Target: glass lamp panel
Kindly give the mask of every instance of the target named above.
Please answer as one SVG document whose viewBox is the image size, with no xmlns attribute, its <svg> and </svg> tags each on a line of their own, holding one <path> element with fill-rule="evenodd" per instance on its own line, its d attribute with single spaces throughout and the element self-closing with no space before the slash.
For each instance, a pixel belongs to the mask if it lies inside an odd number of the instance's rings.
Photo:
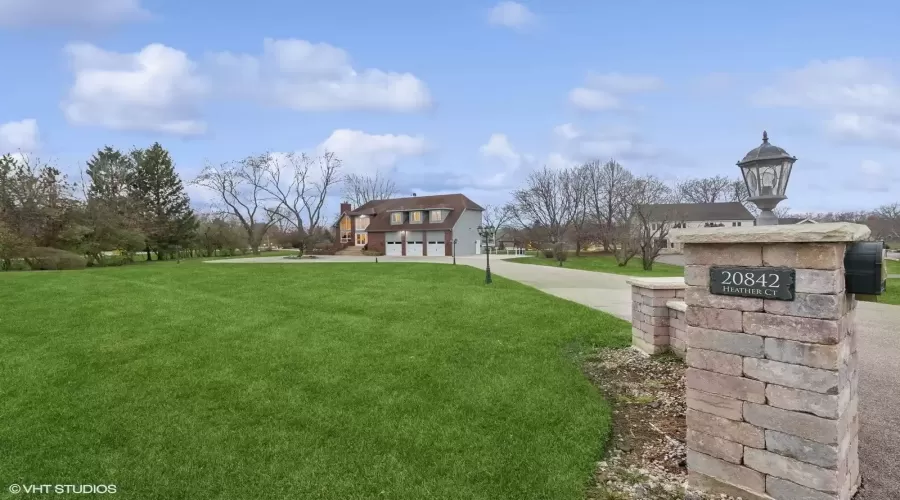
<svg viewBox="0 0 900 500">
<path fill-rule="evenodd" d="M 779 185 L 779 191 L 778 193 L 781 197 L 785 194 L 790 175 L 792 168 L 793 161 L 788 159 L 783 161 L 781 169 L 781 173 Z"/>
<path fill-rule="evenodd" d="M 770 165 L 764 166 L 757 169 L 758 173 L 759 189 L 761 196 L 772 196 L 777 194 L 776 191 L 778 184 L 779 176 L 775 166 Z"/>
<path fill-rule="evenodd" d="M 743 171 L 746 185 L 748 190 L 749 197 L 755 197 L 759 195 L 758 189 L 759 185 L 757 172 L 757 168 L 754 166 L 746 166 L 748 167 L 743 167 Z"/>
</svg>

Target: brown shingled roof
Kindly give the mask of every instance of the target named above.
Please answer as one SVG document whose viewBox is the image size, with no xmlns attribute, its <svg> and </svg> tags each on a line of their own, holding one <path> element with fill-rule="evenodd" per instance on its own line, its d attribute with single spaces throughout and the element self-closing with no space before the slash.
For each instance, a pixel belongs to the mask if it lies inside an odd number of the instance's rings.
<svg viewBox="0 0 900 500">
<path fill-rule="evenodd" d="M 693 203 L 659 204 L 642 205 L 638 207 L 643 213 L 648 213 L 651 220 L 662 221 L 700 221 L 743 220 L 750 221 L 755 220 L 751 213 L 740 202 L 720 202 L 718 203 Z"/>
<path fill-rule="evenodd" d="M 372 217 L 366 232 L 382 232 L 406 230 L 418 231 L 423 230 L 448 230 L 452 228 L 464 210 L 483 211 L 483 208 L 464 195 L 459 193 L 439 195 L 388 199 L 371 201 L 349 212 L 350 216 L 367 215 Z M 442 209 L 451 211 L 443 221 L 438 223 L 414 223 L 390 224 L 390 212 L 405 211 L 429 210 L 430 209 Z"/>
</svg>

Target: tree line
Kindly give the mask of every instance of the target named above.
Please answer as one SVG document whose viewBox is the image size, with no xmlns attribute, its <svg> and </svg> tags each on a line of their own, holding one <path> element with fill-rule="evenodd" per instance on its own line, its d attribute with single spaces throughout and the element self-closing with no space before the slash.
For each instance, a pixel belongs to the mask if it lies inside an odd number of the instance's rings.
<svg viewBox="0 0 900 500">
<path fill-rule="evenodd" d="M 564 258 L 564 243 L 571 243 L 577 256 L 585 246 L 595 245 L 614 255 L 619 265 L 624 266 L 633 258 L 639 258 L 643 268 L 649 270 L 667 243 L 670 229 L 678 227 L 684 216 L 674 204 L 691 203 L 740 202 L 755 216 L 759 213 L 757 207 L 748 200 L 749 194 L 743 180 L 719 176 L 685 179 L 675 182 L 666 182 L 654 175 L 636 175 L 613 159 L 606 162 L 594 161 L 558 170 L 545 167 L 530 173 L 522 187 L 513 191 L 509 204 L 488 210 L 486 219 L 496 227 L 525 234 L 528 239 L 542 243 Z M 788 207 L 780 207 L 774 211 L 780 217 L 808 218 L 819 222 L 846 221 L 866 224 L 873 230 L 873 237 L 900 241 L 900 202 L 870 211 L 835 213 L 791 214 Z"/>
<path fill-rule="evenodd" d="M 56 167 L 33 157 L 6 155 L 0 157 L 0 265 L 5 269 L 11 269 L 14 260 L 23 260 L 33 267 L 47 256 L 64 251 L 84 256 L 88 265 L 104 265 L 109 251 L 120 251 L 126 260 L 132 260 L 137 252 L 144 252 L 149 260 L 154 253 L 157 259 L 165 259 L 194 240 L 199 223 L 169 154 L 158 142 L 147 148 L 138 148 L 125 152 L 108 147 L 98 150 L 87 162 L 78 182 L 73 182 Z"/>
<path fill-rule="evenodd" d="M 121 264 L 141 260 L 163 260 L 193 256 L 227 255 L 244 251 L 259 253 L 262 246 L 294 247 L 301 253 L 317 249 L 325 251 L 334 246 L 329 224 L 334 220 L 325 202 L 341 182 L 344 187 L 344 197 L 359 205 L 371 200 L 393 197 L 397 186 L 386 177 L 341 173 L 341 161 L 332 152 L 317 156 L 302 154 L 262 154 L 216 165 L 208 163 L 190 184 L 207 189 L 213 201 L 201 214 L 194 210 L 169 152 L 157 142 L 149 147 L 123 151 L 108 146 L 96 151 L 72 181 L 60 169 L 35 157 L 6 154 L 0 158 L 0 269 L 7 270 L 23 266 L 34 269 L 57 268 L 60 263 L 77 267 Z"/>
</svg>

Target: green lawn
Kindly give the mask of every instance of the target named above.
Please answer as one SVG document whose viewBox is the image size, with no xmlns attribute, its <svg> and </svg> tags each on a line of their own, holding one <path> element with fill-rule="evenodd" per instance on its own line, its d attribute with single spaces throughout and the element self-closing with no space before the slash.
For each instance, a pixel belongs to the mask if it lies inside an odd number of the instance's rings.
<svg viewBox="0 0 900 500">
<path fill-rule="evenodd" d="M 59 272 L 0 273 L 0 484 L 41 484 L 116 484 L 116 498 L 181 499 L 319 498 L 324 499 L 581 499 L 609 431 L 609 408 L 580 371 L 580 356 L 593 346 L 626 346 L 631 334 L 627 322 L 498 277 L 492 286 L 483 286 L 481 271 L 465 266 L 418 264 L 205 264 L 195 261 Z"/>
<path fill-rule="evenodd" d="M 890 274 L 900 274 L 900 261 L 894 260 L 887 260 L 887 266 L 889 275 Z"/>
<path fill-rule="evenodd" d="M 569 254 L 567 261 L 563 262 L 563 267 L 582 270 L 627 275 L 654 277 L 664 277 L 683 276 L 684 272 L 683 267 L 659 263 L 654 263 L 652 271 L 643 270 L 640 259 L 636 258 L 631 259 L 627 266 L 620 267 L 612 255 L 584 255 L 579 257 Z M 537 256 L 516 258 L 507 260 L 507 262 L 513 262 L 538 265 L 557 266 L 558 262 L 554 259 L 546 258 L 542 256 Z"/>
<path fill-rule="evenodd" d="M 895 305 L 900 305 L 900 279 L 888 279 L 887 281 L 885 293 L 877 297 L 877 302 Z"/>
</svg>

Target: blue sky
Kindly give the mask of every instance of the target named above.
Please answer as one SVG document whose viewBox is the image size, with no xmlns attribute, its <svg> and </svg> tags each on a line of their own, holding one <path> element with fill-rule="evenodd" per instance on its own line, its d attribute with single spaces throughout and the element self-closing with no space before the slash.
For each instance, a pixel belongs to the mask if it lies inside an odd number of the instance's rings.
<svg viewBox="0 0 900 500">
<path fill-rule="evenodd" d="M 290 2 L 283 0 L 232 2 L 152 0 L 0 0 L 0 60 L 5 61 L 6 77 L 0 80 L 0 152 L 22 150 L 54 161 L 73 176 L 94 150 L 106 144 L 123 148 L 159 141 L 171 151 L 185 180 L 193 178 L 207 160 L 216 164 L 263 152 L 335 150 L 349 172 L 391 171 L 404 192 L 462 191 L 481 203 L 502 203 L 530 169 L 546 164 L 558 168 L 593 158 L 615 158 L 630 169 L 671 179 L 720 174 L 737 176 L 736 161 L 758 144 L 764 128 L 773 142 L 798 157 L 785 204 L 796 211 L 862 209 L 900 200 L 900 40 L 896 32 L 900 4 L 891 1 L 687 2 L 530 1 L 512 2 L 461 0 L 453 2 L 389 1 Z M 205 195 L 192 186 L 190 195 L 200 204 Z"/>
</svg>

